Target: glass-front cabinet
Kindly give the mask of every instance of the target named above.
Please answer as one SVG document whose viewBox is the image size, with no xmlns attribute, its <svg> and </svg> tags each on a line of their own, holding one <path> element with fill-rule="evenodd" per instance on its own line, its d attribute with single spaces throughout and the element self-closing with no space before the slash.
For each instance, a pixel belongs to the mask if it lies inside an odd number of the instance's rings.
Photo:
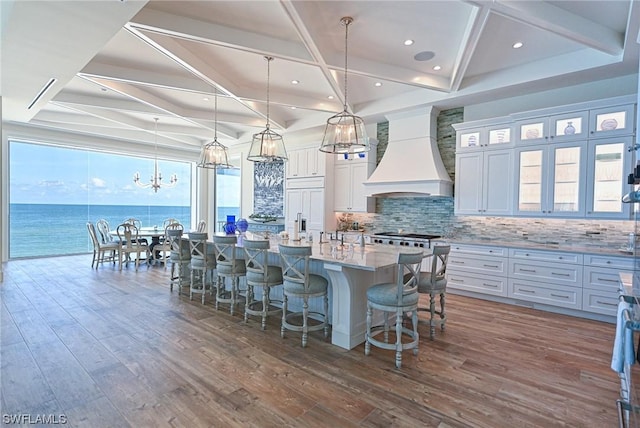
<svg viewBox="0 0 640 428">
<path fill-rule="evenodd" d="M 514 142 L 513 124 L 509 123 L 500 123 L 482 126 L 476 125 L 469 128 L 467 123 L 465 129 L 461 129 L 457 127 L 463 124 L 456 124 L 457 134 L 457 149 L 460 151 L 468 151 L 480 149 L 484 150 L 488 149 L 501 148 L 512 146 Z"/>
<path fill-rule="evenodd" d="M 633 133 L 635 121 L 635 109 L 633 104 L 596 109 L 590 111 L 590 117 L 589 121 L 590 125 L 590 138 L 597 138 L 627 135 Z"/>
<path fill-rule="evenodd" d="M 633 136 L 593 140 L 589 141 L 588 170 L 586 196 L 586 217 L 592 216 L 600 218 L 615 218 L 630 219 L 631 204 L 621 203 L 622 196 L 631 191 L 631 185 L 627 183 L 627 172 L 632 170 L 632 157 L 627 149 L 633 145 Z"/>
<path fill-rule="evenodd" d="M 544 117 L 523 120 L 516 122 L 517 138 L 517 143 L 534 144 L 551 143 L 569 141 L 574 141 L 587 138 L 588 132 L 588 125 L 589 111 L 579 111 Z"/>
<path fill-rule="evenodd" d="M 516 200 L 516 215 L 576 217 L 584 215 L 584 192 L 581 192 L 586 181 L 585 156 L 585 143 L 574 144 L 566 143 L 517 149 L 516 154 L 517 195 Z"/>
</svg>

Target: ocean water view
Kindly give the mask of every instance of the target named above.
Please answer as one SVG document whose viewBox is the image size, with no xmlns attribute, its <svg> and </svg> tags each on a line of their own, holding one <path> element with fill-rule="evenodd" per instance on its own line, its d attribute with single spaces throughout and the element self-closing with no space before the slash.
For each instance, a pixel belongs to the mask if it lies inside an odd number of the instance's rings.
<svg viewBox="0 0 640 428">
<path fill-rule="evenodd" d="M 96 220 L 103 219 L 108 221 L 110 228 L 114 229 L 126 219 L 134 217 L 140 220 L 143 227 L 156 226 L 161 227 L 165 219 L 174 218 L 181 222 L 187 230 L 191 229 L 191 206 L 144 206 L 122 205 L 73 205 L 51 204 L 13 204 L 9 205 L 9 258 L 34 257 L 90 253 L 94 250 L 85 223 L 92 222 L 95 226 Z M 218 207 L 218 218 L 226 218 L 227 214 L 238 215 L 238 207 Z"/>
</svg>

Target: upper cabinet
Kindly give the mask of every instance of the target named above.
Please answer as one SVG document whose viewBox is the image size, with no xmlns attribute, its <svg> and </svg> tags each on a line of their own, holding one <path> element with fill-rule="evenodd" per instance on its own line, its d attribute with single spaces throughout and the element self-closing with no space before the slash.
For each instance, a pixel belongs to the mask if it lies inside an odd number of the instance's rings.
<svg viewBox="0 0 640 428">
<path fill-rule="evenodd" d="M 590 110 L 589 127 L 589 138 L 606 138 L 614 136 L 630 135 L 634 132 L 635 118 L 635 107 L 632 103 L 624 105 Z"/>
<path fill-rule="evenodd" d="M 588 125 L 589 111 L 578 111 L 550 116 L 521 120 L 516 122 L 517 142 L 530 144 L 553 143 L 586 139 L 588 134 Z"/>
<path fill-rule="evenodd" d="M 340 212 L 375 212 L 375 199 L 371 197 L 366 197 L 366 190 L 363 184 L 374 171 L 376 164 L 375 158 L 376 152 L 376 146 L 373 144 L 371 150 L 366 153 L 347 155 L 336 155 L 334 171 L 335 182 L 334 185 L 334 210 Z"/>
<path fill-rule="evenodd" d="M 494 121 L 486 121 L 482 124 L 477 122 L 468 127 L 463 124 L 453 125 L 457 131 L 457 151 L 473 151 L 509 147 L 513 145 L 514 139 L 513 127 L 511 123 L 491 123 Z"/>
<path fill-rule="evenodd" d="M 298 149 L 289 151 L 288 154 L 289 159 L 286 165 L 286 178 L 296 178 L 322 176 L 326 175 L 326 154 L 319 151 L 317 147 L 312 147 L 310 148 Z"/>
</svg>

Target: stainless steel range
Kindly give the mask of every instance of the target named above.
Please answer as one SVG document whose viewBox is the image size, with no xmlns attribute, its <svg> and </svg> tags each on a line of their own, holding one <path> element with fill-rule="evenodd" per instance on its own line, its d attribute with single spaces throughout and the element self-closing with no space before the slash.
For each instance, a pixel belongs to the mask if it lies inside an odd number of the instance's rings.
<svg viewBox="0 0 640 428">
<path fill-rule="evenodd" d="M 440 238 L 442 236 L 430 234 L 407 233 L 387 232 L 382 232 L 380 233 L 376 233 L 372 235 L 372 239 L 373 243 L 411 247 L 431 248 L 431 240 Z"/>
</svg>

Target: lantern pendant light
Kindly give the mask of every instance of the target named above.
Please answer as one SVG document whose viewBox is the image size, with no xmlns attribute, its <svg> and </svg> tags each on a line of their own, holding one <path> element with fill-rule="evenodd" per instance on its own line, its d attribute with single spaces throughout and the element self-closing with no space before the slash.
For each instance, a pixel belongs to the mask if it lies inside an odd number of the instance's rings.
<svg viewBox="0 0 640 428">
<path fill-rule="evenodd" d="M 287 155 L 284 144 L 283 137 L 277 133 L 270 130 L 269 113 L 269 89 L 270 67 L 270 63 L 274 58 L 265 55 L 267 62 L 267 118 L 266 129 L 259 133 L 253 135 L 252 143 L 250 149 L 247 159 L 254 162 L 264 162 L 287 161 Z"/>
<path fill-rule="evenodd" d="M 217 133 L 217 89 L 216 87 L 214 98 L 214 140 L 203 147 L 197 167 L 212 169 L 223 169 L 234 168 L 228 161 L 228 148 L 217 141 Z"/>
<path fill-rule="evenodd" d="M 328 119 L 325 129 L 323 140 L 319 150 L 328 153 L 336 153 L 340 154 L 359 153 L 369 151 L 370 147 L 366 133 L 363 119 L 348 112 L 347 93 L 348 26 L 353 22 L 353 18 L 349 17 L 343 17 L 340 22 L 345 26 L 345 58 L 344 81 L 344 110 Z"/>
</svg>

